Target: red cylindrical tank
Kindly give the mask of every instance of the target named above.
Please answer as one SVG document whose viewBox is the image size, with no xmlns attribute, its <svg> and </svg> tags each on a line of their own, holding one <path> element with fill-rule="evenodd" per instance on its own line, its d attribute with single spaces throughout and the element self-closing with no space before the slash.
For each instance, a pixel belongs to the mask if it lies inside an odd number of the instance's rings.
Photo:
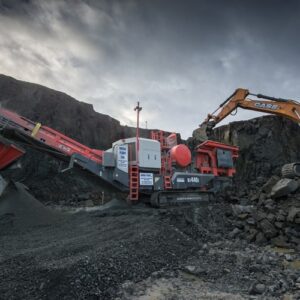
<svg viewBox="0 0 300 300">
<path fill-rule="evenodd" d="M 187 146 L 183 144 L 179 144 L 171 148 L 170 153 L 172 160 L 176 161 L 176 162 L 180 167 L 184 167 L 188 166 L 191 162 L 191 152 Z"/>
</svg>

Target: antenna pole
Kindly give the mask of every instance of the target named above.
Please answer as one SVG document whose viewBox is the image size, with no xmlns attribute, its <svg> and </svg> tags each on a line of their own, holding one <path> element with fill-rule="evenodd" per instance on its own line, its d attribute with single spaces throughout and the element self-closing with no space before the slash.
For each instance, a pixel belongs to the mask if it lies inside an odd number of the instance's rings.
<svg viewBox="0 0 300 300">
<path fill-rule="evenodd" d="M 136 135 L 136 163 L 139 167 L 139 147 L 140 149 L 139 140 L 139 134 L 140 136 L 139 129 L 139 118 L 140 112 L 142 109 L 142 107 L 140 107 L 140 102 L 137 102 L 137 106 L 133 110 L 137 112 L 137 118 Z"/>
</svg>

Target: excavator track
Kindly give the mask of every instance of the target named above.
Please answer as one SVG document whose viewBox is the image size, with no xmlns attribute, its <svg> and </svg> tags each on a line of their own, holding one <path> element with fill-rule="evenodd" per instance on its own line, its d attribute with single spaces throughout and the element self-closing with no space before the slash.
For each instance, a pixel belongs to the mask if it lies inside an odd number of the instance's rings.
<svg viewBox="0 0 300 300">
<path fill-rule="evenodd" d="M 164 208 L 176 206 L 202 205 L 208 204 L 213 197 L 215 195 L 211 192 L 191 191 L 160 191 L 158 192 L 154 192 L 151 196 L 150 202 L 151 206 L 158 208 Z"/>
<path fill-rule="evenodd" d="M 284 178 L 288 178 L 292 179 L 296 177 L 300 177 L 300 162 L 293 162 L 295 163 L 286 164 L 283 166 L 281 171 L 282 175 Z"/>
</svg>

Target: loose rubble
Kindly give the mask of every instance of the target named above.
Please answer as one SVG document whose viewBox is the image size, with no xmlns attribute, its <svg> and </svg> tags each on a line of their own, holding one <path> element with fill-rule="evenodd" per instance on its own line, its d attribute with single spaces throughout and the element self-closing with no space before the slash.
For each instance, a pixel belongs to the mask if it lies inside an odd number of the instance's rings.
<svg viewBox="0 0 300 300">
<path fill-rule="evenodd" d="M 120 205 L 116 202 L 116 206 L 90 212 L 81 212 L 70 214 L 62 213 L 65 217 L 58 222 L 50 221 L 46 224 L 28 224 L 22 227 L 15 226 L 15 222 L 1 224 L 0 242 L 2 246 L 0 258 L 0 299 L 36 299 L 147 299 L 151 297 L 157 299 L 258 299 L 262 296 L 268 299 L 278 299 L 289 294 L 296 299 L 300 296 L 299 279 L 300 260 L 299 252 L 292 249 L 282 252 L 270 246 L 264 247 L 241 238 L 243 231 L 242 226 L 236 228 L 235 218 L 231 215 L 231 206 L 221 200 L 212 203 L 207 207 L 194 207 L 183 209 L 154 209 L 143 206 L 128 207 Z"/>
<path fill-rule="evenodd" d="M 273 176 L 247 200 L 243 201 L 243 205 L 237 204 L 232 204 L 232 213 L 237 221 L 238 226 L 232 234 L 262 245 L 269 244 L 279 247 L 287 247 L 296 249 L 300 252 L 300 191 L 297 179 L 282 179 Z"/>
</svg>

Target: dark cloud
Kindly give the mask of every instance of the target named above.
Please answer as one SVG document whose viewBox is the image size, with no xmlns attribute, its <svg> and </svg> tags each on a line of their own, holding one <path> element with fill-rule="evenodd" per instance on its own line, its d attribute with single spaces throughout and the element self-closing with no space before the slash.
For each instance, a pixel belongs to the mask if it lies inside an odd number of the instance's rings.
<svg viewBox="0 0 300 300">
<path fill-rule="evenodd" d="M 187 136 L 197 124 L 237 87 L 245 87 L 251 90 L 282 97 L 299 98 L 300 92 L 299 82 L 298 55 L 300 48 L 299 32 L 300 28 L 300 1 L 283 1 L 276 0 L 246 1 L 231 0 L 181 1 L 136 0 L 104 1 L 79 0 L 71 1 L 0 1 L 0 72 L 29 81 L 34 81 L 66 92 L 77 98 L 94 104 L 96 110 L 110 114 L 127 124 L 133 124 L 135 117 L 132 109 L 138 99 L 144 107 L 142 117 L 148 121 L 149 126 L 178 131 Z M 236 118 L 250 118 L 257 114 L 245 111 L 239 113 Z"/>
</svg>

